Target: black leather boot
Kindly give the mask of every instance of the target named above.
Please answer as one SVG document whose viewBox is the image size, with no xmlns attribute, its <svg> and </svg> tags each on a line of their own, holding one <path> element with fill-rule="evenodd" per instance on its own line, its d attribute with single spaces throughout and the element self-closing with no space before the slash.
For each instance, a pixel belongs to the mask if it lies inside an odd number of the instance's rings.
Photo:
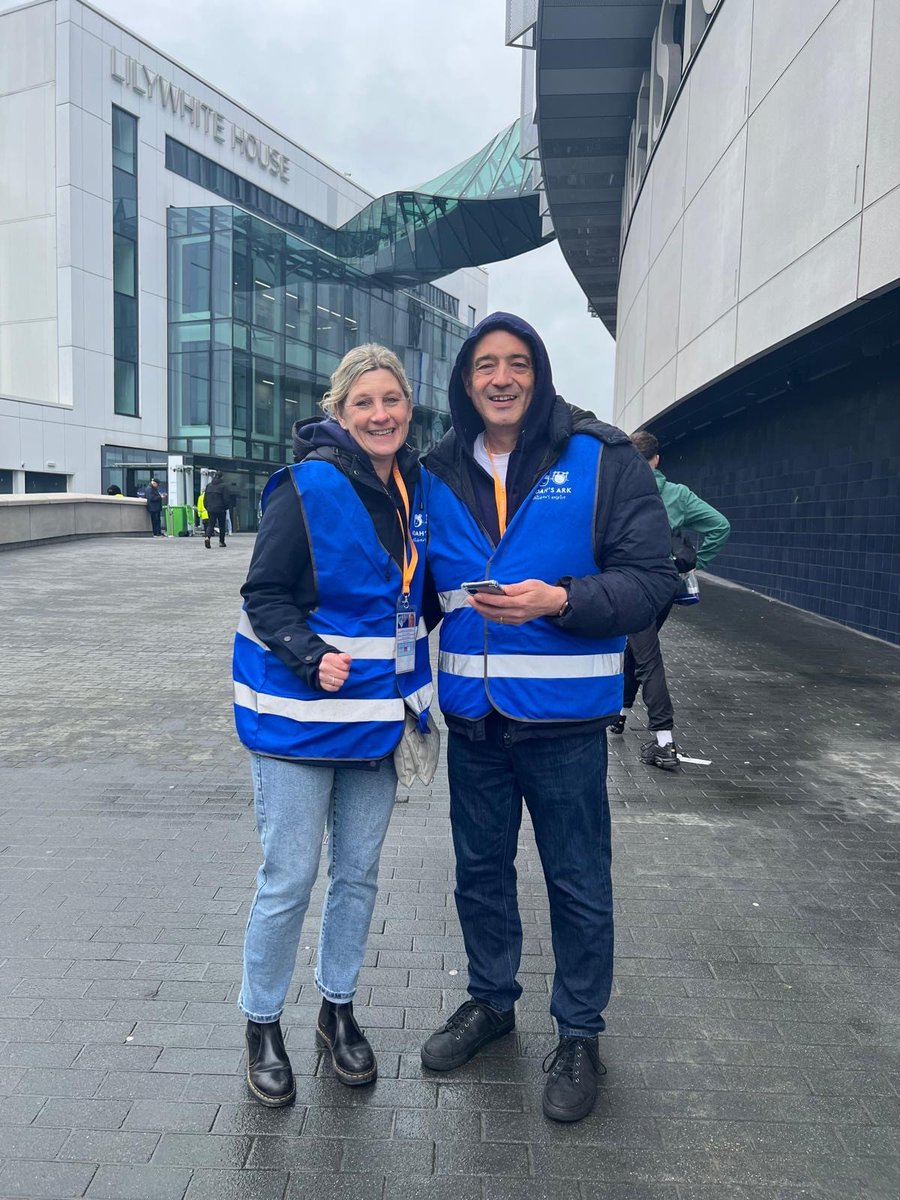
<svg viewBox="0 0 900 1200">
<path fill-rule="evenodd" d="M 252 1095 L 262 1104 L 269 1107 L 279 1107 L 292 1104 L 295 1098 L 295 1085 L 290 1061 L 287 1055 L 279 1022 L 260 1024 L 248 1019 L 246 1033 L 248 1053 L 247 1084 Z"/>
<path fill-rule="evenodd" d="M 348 1086 L 359 1086 L 375 1081 L 377 1074 L 377 1064 L 371 1046 L 357 1023 L 353 1013 L 352 1003 L 335 1004 L 323 998 L 317 1024 L 316 1041 L 318 1046 L 330 1049 L 335 1074 L 339 1081 Z"/>
</svg>

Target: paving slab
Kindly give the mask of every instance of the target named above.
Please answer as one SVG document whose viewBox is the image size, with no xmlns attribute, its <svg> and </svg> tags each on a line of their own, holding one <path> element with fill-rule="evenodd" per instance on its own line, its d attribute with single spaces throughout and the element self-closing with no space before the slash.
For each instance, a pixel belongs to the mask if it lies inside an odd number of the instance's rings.
<svg viewBox="0 0 900 1200">
<path fill-rule="evenodd" d="M 898 649 L 739 589 L 704 578 L 700 605 L 674 614 L 662 634 L 681 747 L 696 763 L 671 776 L 638 762 L 646 715 L 639 706 L 609 751 L 617 930 L 616 980 L 601 1050 L 607 1070 L 595 1114 L 572 1128 L 548 1123 L 541 1114 L 542 1060 L 554 1043 L 548 1005 L 553 968 L 546 897 L 530 825 L 522 825 L 518 866 L 525 939 L 517 1032 L 450 1077 L 422 1070 L 417 1046 L 465 995 L 465 959 L 454 907 L 446 769 L 429 786 L 403 792 L 385 845 L 378 898 L 356 1008 L 379 1056 L 380 1079 L 372 1089 L 344 1089 L 314 1046 L 314 958 L 322 888 L 316 888 L 284 1017 L 299 1099 L 290 1111 L 264 1111 L 245 1095 L 238 993 L 243 932 L 259 857 L 246 756 L 231 731 L 229 652 L 253 538 L 236 536 L 225 551 L 204 549 L 201 539 L 103 539 L 7 552 L 0 569 L 0 1197 L 293 1200 L 354 1195 L 363 1200 L 557 1200 L 897 1200 L 900 1195 L 900 760 L 898 749 Z"/>
</svg>

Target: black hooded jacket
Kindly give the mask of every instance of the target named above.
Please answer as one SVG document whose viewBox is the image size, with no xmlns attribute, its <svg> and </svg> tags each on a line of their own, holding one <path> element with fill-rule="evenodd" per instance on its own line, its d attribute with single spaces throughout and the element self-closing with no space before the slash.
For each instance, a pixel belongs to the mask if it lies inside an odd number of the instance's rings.
<svg viewBox="0 0 900 1200">
<path fill-rule="evenodd" d="M 204 494 L 204 505 L 208 513 L 224 513 L 233 506 L 233 499 L 230 489 L 224 478 L 214 477 L 207 484 Z"/>
<path fill-rule="evenodd" d="M 531 348 L 535 374 L 534 392 L 519 439 L 509 458 L 506 483 L 508 520 L 512 517 L 538 481 L 559 459 L 573 433 L 586 434 L 603 442 L 597 485 L 593 549 L 599 573 L 578 578 L 564 577 L 556 582 L 568 590 L 570 608 L 558 621 L 560 627 L 575 635 L 604 638 L 639 632 L 650 624 L 675 593 L 678 580 L 671 557 L 671 533 L 651 469 L 624 432 L 565 402 L 555 391 L 547 351 L 533 327 L 512 314 L 494 313 L 474 328 L 459 352 L 450 380 L 449 401 L 453 427 L 425 459 L 425 467 L 449 486 L 481 524 L 495 546 L 500 538 L 492 478 L 474 461 L 473 444 L 485 427 L 466 391 L 464 380 L 476 343 L 486 334 L 501 328 L 523 339 Z M 608 725 L 616 715 L 598 721 L 545 725 L 509 722 L 513 737 L 554 735 Z M 450 718 L 448 724 L 475 740 L 482 739 L 484 722 Z"/>
<path fill-rule="evenodd" d="M 326 652 L 335 651 L 307 626 L 306 617 L 318 602 L 316 582 L 310 554 L 309 537 L 300 500 L 286 471 L 268 501 L 260 525 L 246 582 L 240 590 L 255 634 L 311 687 L 318 687 L 318 664 Z M 398 514 L 403 509 L 395 483 L 383 484 L 376 474 L 368 456 L 336 421 L 330 419 L 315 423 L 294 423 L 293 444 L 295 463 L 311 458 L 331 463 L 348 478 L 367 511 L 380 542 L 398 565 L 402 565 L 403 543 Z M 411 502 L 419 472 L 417 453 L 407 444 L 396 456 Z M 440 618 L 433 587 L 426 587 L 426 621 L 431 628 Z"/>
</svg>

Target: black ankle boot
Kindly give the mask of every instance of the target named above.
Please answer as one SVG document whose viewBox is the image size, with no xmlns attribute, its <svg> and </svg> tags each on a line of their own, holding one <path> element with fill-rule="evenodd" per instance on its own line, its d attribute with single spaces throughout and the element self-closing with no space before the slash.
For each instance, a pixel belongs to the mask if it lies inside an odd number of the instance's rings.
<svg viewBox="0 0 900 1200">
<path fill-rule="evenodd" d="M 279 1022 L 261 1024 L 248 1019 L 246 1033 L 248 1056 L 247 1083 L 252 1096 L 267 1107 L 279 1107 L 292 1104 L 295 1098 L 295 1085 L 291 1065 L 286 1052 Z"/>
<path fill-rule="evenodd" d="M 372 1048 L 357 1023 L 353 1013 L 352 1003 L 335 1004 L 323 998 L 317 1024 L 316 1041 L 319 1046 L 330 1049 L 335 1074 L 339 1081 L 348 1086 L 358 1086 L 375 1081 L 377 1074 L 377 1065 Z"/>
</svg>

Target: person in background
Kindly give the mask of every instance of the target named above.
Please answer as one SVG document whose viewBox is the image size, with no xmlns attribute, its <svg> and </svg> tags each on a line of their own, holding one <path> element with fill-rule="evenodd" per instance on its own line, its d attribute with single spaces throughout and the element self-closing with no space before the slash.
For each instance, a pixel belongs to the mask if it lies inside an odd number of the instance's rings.
<svg viewBox="0 0 900 1200">
<path fill-rule="evenodd" d="M 271 476 L 262 497 L 263 514 L 243 595 L 245 601 L 234 648 L 235 721 L 240 739 L 250 751 L 257 824 L 264 855 L 245 936 L 243 980 L 237 1004 L 247 1020 L 248 1088 L 260 1103 L 273 1108 L 293 1102 L 295 1086 L 280 1023 L 326 829 L 328 836 L 328 886 L 323 903 L 315 978 L 322 1000 L 316 1028 L 316 1043 L 329 1051 L 337 1080 L 350 1087 L 371 1083 L 378 1073 L 374 1051 L 354 1017 L 353 1003 L 376 896 L 379 858 L 394 806 L 397 780 L 392 754 L 402 735 L 407 708 L 426 721 L 432 692 L 424 600 L 426 513 L 419 459 L 407 441 L 412 413 L 410 385 L 398 357 L 383 346 L 368 343 L 351 350 L 338 365 L 322 403 L 328 419 L 294 427 L 294 465 Z"/>
<path fill-rule="evenodd" d="M 116 484 L 110 484 L 106 490 L 106 495 L 113 497 L 124 498 L 121 489 Z"/>
<path fill-rule="evenodd" d="M 197 517 L 204 531 L 205 546 L 210 549 L 210 542 L 209 540 L 211 531 L 208 524 L 209 518 L 208 512 L 205 505 L 205 492 L 202 491 L 197 498 L 196 507 Z"/>
<path fill-rule="evenodd" d="M 226 515 L 233 502 L 231 490 L 221 471 L 215 471 L 204 492 L 204 503 L 208 514 L 205 532 L 205 548 L 211 548 L 211 538 L 214 528 L 218 525 L 219 541 L 219 547 L 226 547 Z"/>
<path fill-rule="evenodd" d="M 641 746 L 640 756 L 643 763 L 670 771 L 679 770 L 678 749 L 674 741 L 674 711 L 668 687 L 659 639 L 659 632 L 671 611 L 673 600 L 669 600 L 646 629 L 628 637 L 625 655 L 625 672 L 623 704 L 619 718 L 607 731 L 613 735 L 622 735 L 639 688 L 648 711 L 649 729 L 655 736 Z M 703 569 L 716 557 L 730 535 L 730 524 L 726 517 L 684 485 L 671 483 L 657 468 L 660 460 L 658 439 L 647 430 L 638 430 L 632 437 L 632 441 L 652 470 L 673 534 L 687 528 L 701 534 L 702 542 L 696 557 L 696 568 Z"/>
<path fill-rule="evenodd" d="M 167 494 L 160 491 L 159 484 L 156 478 L 151 478 L 145 494 L 145 500 L 151 523 L 152 537 L 164 536 L 161 527 L 161 513 L 163 501 L 167 498 Z"/>
<path fill-rule="evenodd" d="M 592 1112 L 602 1068 L 599 1045 L 613 974 L 613 905 L 605 727 L 621 708 L 624 635 L 643 627 L 671 596 L 677 584 L 665 514 L 652 480 L 625 433 L 568 404 L 555 393 L 548 354 L 536 330 L 515 315 L 495 312 L 473 329 L 457 357 L 448 389 L 452 429 L 424 459 L 429 479 L 429 567 L 444 608 L 439 657 L 439 701 L 449 728 L 448 763 L 451 826 L 456 857 L 456 904 L 467 953 L 469 998 L 421 1047 L 422 1064 L 433 1071 L 451 1071 L 515 1027 L 522 939 L 514 865 L 524 800 L 530 813 L 548 892 L 555 972 L 549 1003 L 560 1040 L 547 1059 L 542 1112 L 554 1121 L 575 1122 Z M 502 584 L 503 594 L 467 594 L 464 584 L 489 577 Z"/>
</svg>

